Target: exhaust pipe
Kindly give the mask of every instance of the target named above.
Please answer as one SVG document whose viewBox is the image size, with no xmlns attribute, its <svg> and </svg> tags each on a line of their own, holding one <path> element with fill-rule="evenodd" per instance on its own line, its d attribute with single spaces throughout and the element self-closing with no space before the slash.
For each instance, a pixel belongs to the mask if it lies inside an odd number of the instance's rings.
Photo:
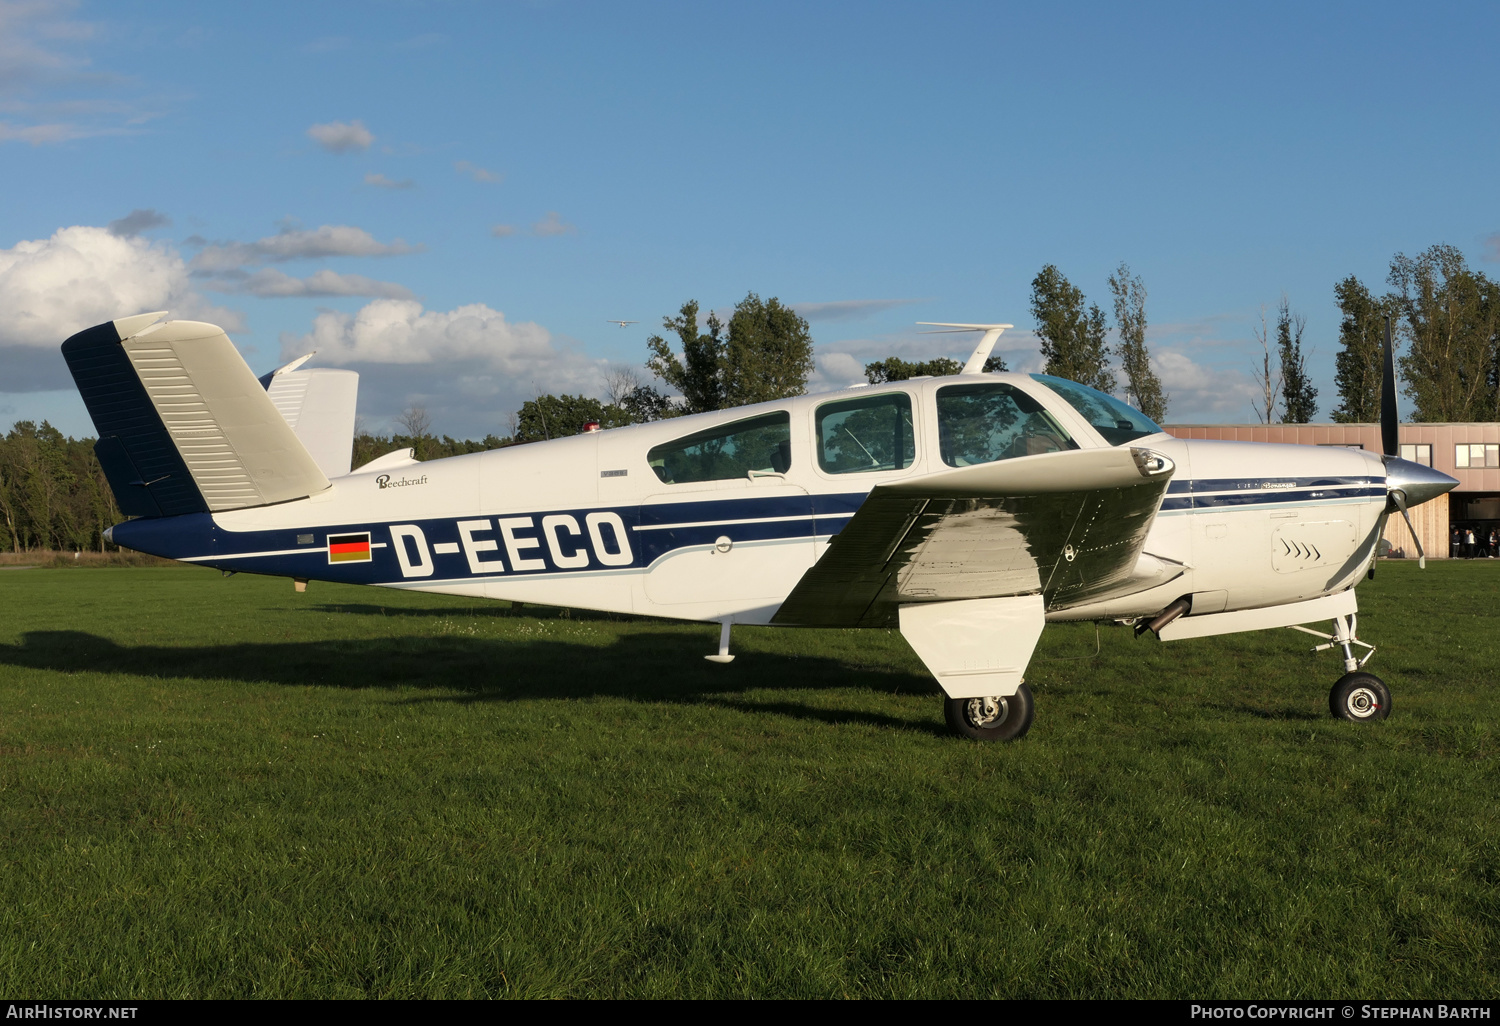
<svg viewBox="0 0 1500 1026">
<path fill-rule="evenodd" d="M 1137 625 L 1135 629 L 1136 636 L 1140 636 L 1148 630 L 1159 637 L 1160 630 L 1179 617 L 1189 612 L 1191 607 L 1191 600 L 1187 597 L 1183 597 L 1176 600 L 1168 606 L 1152 620 Z"/>
</svg>

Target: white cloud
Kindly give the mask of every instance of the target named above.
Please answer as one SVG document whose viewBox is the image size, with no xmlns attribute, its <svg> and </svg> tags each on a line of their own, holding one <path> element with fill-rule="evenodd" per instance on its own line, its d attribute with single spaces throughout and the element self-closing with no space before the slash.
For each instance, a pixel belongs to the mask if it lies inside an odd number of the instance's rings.
<svg viewBox="0 0 1500 1026">
<path fill-rule="evenodd" d="M 136 313 L 167 308 L 174 316 L 214 321 L 230 331 L 244 329 L 240 313 L 210 305 L 194 289 L 185 263 L 174 248 L 135 236 L 117 235 L 105 227 L 75 226 L 60 229 L 47 239 L 23 241 L 0 252 L 0 364 L 5 368 L 5 392 L 67 388 L 72 384 L 58 349 L 64 339 L 83 328 Z"/>
<path fill-rule="evenodd" d="M 490 230 L 491 235 L 498 238 L 508 237 L 516 234 L 516 227 L 506 224 L 494 224 Z"/>
<path fill-rule="evenodd" d="M 415 183 L 412 179 L 393 180 L 380 173 L 367 173 L 364 177 L 364 184 L 387 189 L 408 189 L 414 187 Z"/>
<path fill-rule="evenodd" d="M 1175 423 L 1255 423 L 1256 396 L 1259 390 L 1251 373 L 1260 355 L 1260 346 L 1247 336 L 1250 316 L 1243 312 L 1229 312 L 1150 326 L 1147 335 L 1152 366 L 1169 395 L 1166 422 Z"/>
<path fill-rule="evenodd" d="M 863 363 L 853 355 L 843 352 L 822 352 L 815 355 L 815 368 L 808 381 L 808 392 L 813 393 L 838 390 L 866 380 L 863 370 Z"/>
<path fill-rule="evenodd" d="M 377 421 L 391 418 L 414 402 L 434 411 L 436 431 L 477 438 L 491 431 L 504 434 L 505 417 L 538 392 L 600 394 L 607 362 L 558 345 L 546 328 L 534 323 L 509 323 L 503 314 L 483 304 L 471 304 L 448 311 L 427 311 L 417 301 L 384 299 L 371 302 L 353 314 L 327 310 L 317 315 L 307 335 L 282 335 L 282 360 L 317 349 L 316 363 L 350 367 L 361 372 L 360 414 Z"/>
<path fill-rule="evenodd" d="M 367 150 L 376 139 L 359 119 L 351 122 L 334 122 L 315 124 L 308 128 L 306 134 L 329 152 L 340 153 L 355 150 Z"/>
<path fill-rule="evenodd" d="M 153 209 L 138 208 L 123 217 L 110 222 L 107 227 L 110 232 L 118 236 L 135 236 L 156 228 L 168 226 L 172 223 L 170 217 Z"/>
<path fill-rule="evenodd" d="M 1495 232 L 1488 236 L 1485 241 L 1486 249 L 1486 259 L 1492 261 L 1500 261 L 1500 232 Z"/>
<path fill-rule="evenodd" d="M 457 172 L 468 175 L 476 182 L 497 184 L 503 181 L 503 175 L 494 172 L 467 161 L 457 161 L 454 166 Z"/>
<path fill-rule="evenodd" d="M 549 237 L 577 233 L 574 225 L 562 222 L 559 215 L 556 211 L 548 211 L 544 219 L 534 224 L 532 228 L 533 234 L 539 237 Z"/>
<path fill-rule="evenodd" d="M 390 243 L 381 243 L 363 229 L 345 225 L 325 225 L 312 230 L 290 228 L 252 243 L 219 243 L 206 246 L 191 262 L 194 272 L 217 272 L 235 269 L 246 265 L 337 256 L 375 257 L 410 253 L 418 250 L 398 238 Z"/>
<path fill-rule="evenodd" d="M 1151 351 L 1151 363 L 1169 397 L 1167 422 L 1176 423 L 1242 423 L 1255 421 L 1254 406 L 1258 388 L 1250 374 L 1233 368 L 1215 367 L 1200 363 L 1182 351 L 1162 348 Z"/>
<path fill-rule="evenodd" d="M 356 274 L 341 274 L 324 268 L 305 278 L 296 278 L 274 268 L 266 268 L 250 274 L 227 275 L 213 280 L 207 287 L 216 291 L 249 294 L 265 298 L 304 297 L 359 296 L 404 299 L 412 298 L 411 290 L 397 283 L 380 281 Z"/>
<path fill-rule="evenodd" d="M 83 47 L 98 35 L 96 25 L 67 17 L 77 5 L 67 0 L 61 2 L 0 0 L 0 109 L 17 120 L 0 121 L 0 143 L 14 141 L 39 146 L 104 135 L 123 134 L 150 117 L 134 100 L 118 98 L 121 93 L 137 91 L 139 84 L 130 78 L 95 69 Z M 116 94 L 109 100 L 99 94 Z"/>
<path fill-rule="evenodd" d="M 75 139 L 104 134 L 103 131 L 87 129 L 74 124 L 60 123 L 25 125 L 14 125 L 8 122 L 0 122 L 0 142 L 16 141 L 28 143 L 35 146 L 51 143 L 65 142 Z"/>
<path fill-rule="evenodd" d="M 797 313 L 810 322 L 859 319 L 890 309 L 922 302 L 916 299 L 885 299 L 883 300 L 857 300 L 790 304 Z"/>
<path fill-rule="evenodd" d="M 448 312 L 426 311 L 419 302 L 408 300 L 376 300 L 353 314 L 325 310 L 316 316 L 311 333 L 301 336 L 283 335 L 283 355 L 287 360 L 313 348 L 320 352 L 320 362 L 343 364 L 364 361 L 380 363 L 419 364 L 478 358 L 502 373 L 535 374 L 542 362 L 556 358 L 547 329 L 533 323 L 509 324 L 502 313 L 482 304 L 469 304 Z"/>
</svg>

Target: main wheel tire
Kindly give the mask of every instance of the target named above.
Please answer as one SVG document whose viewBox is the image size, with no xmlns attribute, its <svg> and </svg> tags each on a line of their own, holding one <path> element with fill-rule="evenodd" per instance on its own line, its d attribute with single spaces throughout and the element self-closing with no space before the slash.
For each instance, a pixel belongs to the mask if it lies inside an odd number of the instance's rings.
<svg viewBox="0 0 1500 1026">
<path fill-rule="evenodd" d="M 1372 674 L 1357 671 L 1346 674 L 1336 682 L 1330 692 L 1329 701 L 1330 712 L 1334 717 L 1355 722 L 1371 722 L 1385 719 L 1390 714 L 1392 702 L 1390 691 L 1383 681 Z"/>
<path fill-rule="evenodd" d="M 1032 724 L 1035 713 L 1032 691 L 1023 683 L 1014 695 L 1005 697 L 944 699 L 945 717 L 950 728 L 957 733 L 971 739 L 989 741 L 1011 741 L 1024 736 Z"/>
</svg>

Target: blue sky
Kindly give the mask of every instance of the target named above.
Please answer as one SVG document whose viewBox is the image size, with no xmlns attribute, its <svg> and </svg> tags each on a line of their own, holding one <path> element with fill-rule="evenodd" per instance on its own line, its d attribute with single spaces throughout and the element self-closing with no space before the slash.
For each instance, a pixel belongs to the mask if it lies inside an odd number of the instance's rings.
<svg viewBox="0 0 1500 1026">
<path fill-rule="evenodd" d="M 815 390 L 858 380 L 860 363 L 888 355 L 965 355 L 954 336 L 919 336 L 916 320 L 1014 321 L 1001 346 L 1015 368 L 1037 364 L 1028 310 L 1029 280 L 1049 261 L 1107 309 L 1107 275 L 1122 260 L 1146 280 L 1152 353 L 1173 397 L 1169 421 L 1246 421 L 1251 415 L 1253 328 L 1284 292 L 1305 318 L 1323 419 L 1331 409 L 1338 316 L 1332 287 L 1350 272 L 1380 289 L 1392 254 L 1450 242 L 1486 273 L 1500 272 L 1499 8 L 1492 5 L 1245 5 L 414 3 L 240 5 L 14 2 L 0 3 L 0 421 L 47 417 L 71 434 L 93 434 L 55 349 L 77 327 L 155 307 L 225 325 L 258 373 L 313 347 L 317 364 L 362 372 L 361 417 L 376 429 L 410 403 L 425 405 L 439 431 L 472 436 L 505 431 L 507 415 L 538 390 L 600 393 L 610 365 L 642 365 L 646 337 L 687 298 L 725 310 L 751 290 L 801 306 L 820 348 Z"/>
</svg>

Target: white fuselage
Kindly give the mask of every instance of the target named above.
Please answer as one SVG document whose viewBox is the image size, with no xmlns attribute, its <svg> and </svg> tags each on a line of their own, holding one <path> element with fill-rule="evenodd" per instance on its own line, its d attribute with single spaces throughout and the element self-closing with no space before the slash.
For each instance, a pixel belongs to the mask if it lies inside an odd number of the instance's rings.
<svg viewBox="0 0 1500 1026">
<path fill-rule="evenodd" d="M 974 375 L 909 381 L 792 399 L 420 463 L 387 459 L 334 481 L 330 489 L 309 499 L 210 515 L 225 539 L 244 535 L 244 546 L 161 554 L 231 569 L 309 578 L 347 579 L 332 562 L 325 536 L 346 528 L 367 531 L 373 549 L 400 549 L 388 578 L 360 582 L 460 595 L 698 620 L 765 624 L 874 486 L 946 470 L 938 443 L 936 392 L 945 385 L 974 383 Z M 1158 433 L 1128 443 L 1168 456 L 1177 468 L 1141 555 L 1140 590 L 1103 602 L 1048 611 L 1047 619 L 1124 618 L 1151 615 L 1181 596 L 1192 596 L 1193 615 L 1296 602 L 1348 589 L 1369 565 L 1386 511 L 1385 471 L 1379 456 L 1352 449 L 1178 439 Z M 680 484 L 663 483 L 646 458 L 651 447 L 720 425 L 783 409 L 791 415 L 790 461 L 784 472 Z M 817 412 L 823 404 L 887 392 L 911 395 L 914 453 L 904 469 L 834 474 L 824 470 L 815 455 Z M 1025 374 L 984 375 L 1011 383 L 1036 398 L 1081 448 L 1107 447 L 1107 441 L 1061 397 Z"/>
</svg>

